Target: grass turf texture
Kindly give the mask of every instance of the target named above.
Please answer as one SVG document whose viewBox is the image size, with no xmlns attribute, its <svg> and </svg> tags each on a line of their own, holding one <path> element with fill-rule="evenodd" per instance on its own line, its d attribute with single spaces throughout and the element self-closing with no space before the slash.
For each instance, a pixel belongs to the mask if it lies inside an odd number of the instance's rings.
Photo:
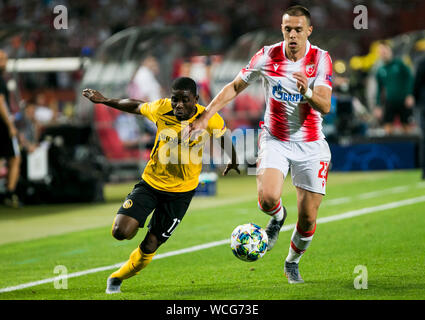
<svg viewBox="0 0 425 320">
<path fill-rule="evenodd" d="M 55 290 L 53 282 L 11 292 L 0 293 L 0 299 L 159 299 L 167 300 L 197 299 L 244 299 L 275 300 L 298 299 L 425 299 L 425 275 L 423 271 L 425 246 L 422 235 L 425 225 L 425 201 L 401 207 L 380 211 L 366 215 L 318 225 L 312 244 L 301 261 L 300 270 L 306 284 L 289 285 L 283 274 L 283 262 L 286 257 L 292 231 L 282 232 L 276 246 L 259 261 L 252 263 L 242 262 L 234 257 L 228 244 L 156 260 L 138 275 L 123 282 L 122 295 L 106 295 L 104 291 L 107 277 L 113 270 L 96 273 L 68 279 L 68 290 Z M 124 262 L 143 238 L 146 230 L 142 228 L 133 240 L 119 242 L 110 236 L 110 226 L 116 211 L 133 184 L 107 186 L 106 190 L 107 204 L 81 204 L 28 207 L 18 211 L 1 207 L 0 228 L 0 288 L 58 276 L 52 272 L 57 265 L 65 265 L 70 273 Z M 233 175 L 219 180 L 217 198 L 195 198 L 187 214 L 168 242 L 159 249 L 159 254 L 192 246 L 230 238 L 230 234 L 236 225 L 253 222 L 265 227 L 269 218 L 257 210 L 255 176 L 239 177 Z M 319 213 L 319 218 L 349 211 L 417 197 L 425 195 L 425 183 L 420 181 L 420 171 L 407 171 L 352 173 L 333 173 L 329 175 L 328 189 Z M 296 201 L 295 190 L 288 179 L 284 186 L 283 201 L 288 210 L 287 224 L 296 223 Z M 365 265 L 368 271 L 368 290 L 354 290 L 354 268 L 358 265 Z"/>
</svg>

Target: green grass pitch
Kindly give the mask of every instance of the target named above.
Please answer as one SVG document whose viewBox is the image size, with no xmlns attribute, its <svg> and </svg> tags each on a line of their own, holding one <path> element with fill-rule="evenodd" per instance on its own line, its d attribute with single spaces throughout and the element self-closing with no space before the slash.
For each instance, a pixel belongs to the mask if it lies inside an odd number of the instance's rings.
<svg viewBox="0 0 425 320">
<path fill-rule="evenodd" d="M 53 299 L 65 300 L 100 299 L 183 300 L 313 300 L 320 299 L 341 300 L 376 299 L 380 300 L 405 299 L 425 300 L 425 244 L 423 233 L 425 226 L 425 182 L 421 181 L 419 170 L 352 173 L 330 173 L 326 195 L 319 212 L 319 219 L 349 212 L 363 212 L 359 215 L 318 224 L 313 241 L 300 263 L 300 270 L 306 284 L 289 285 L 283 274 L 283 261 L 287 254 L 292 231 L 283 231 L 275 247 L 260 260 L 252 263 L 242 262 L 234 257 L 228 243 L 153 260 L 150 265 L 137 276 L 123 282 L 121 294 L 111 295 L 104 294 L 106 279 L 114 269 L 77 276 L 67 279 L 67 289 L 56 289 L 54 281 L 8 292 L 1 292 L 8 288 L 55 277 L 54 268 L 59 265 L 65 266 L 69 274 L 124 262 L 131 252 L 143 239 L 146 229 L 141 229 L 134 239 L 127 241 L 116 241 L 109 233 L 114 214 L 134 184 L 109 185 L 106 189 L 107 202 L 100 204 L 82 204 L 29 206 L 17 211 L 0 207 L 0 300 Z M 182 222 L 169 240 L 158 251 L 158 255 L 229 238 L 232 231 L 238 224 L 253 222 L 264 227 L 269 219 L 257 209 L 255 176 L 231 176 L 218 179 L 218 196 L 205 198 L 196 197 Z M 295 224 L 297 215 L 295 190 L 289 179 L 285 183 L 282 199 L 289 212 L 285 225 Z M 358 274 L 353 271 L 358 264 L 367 267 L 367 289 L 356 289 L 353 284 Z"/>
</svg>

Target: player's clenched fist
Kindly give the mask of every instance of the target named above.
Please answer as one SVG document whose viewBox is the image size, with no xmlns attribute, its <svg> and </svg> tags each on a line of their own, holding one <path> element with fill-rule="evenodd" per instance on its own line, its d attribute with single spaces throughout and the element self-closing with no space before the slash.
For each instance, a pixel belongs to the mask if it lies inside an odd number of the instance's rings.
<svg viewBox="0 0 425 320">
<path fill-rule="evenodd" d="M 94 103 L 102 103 L 106 102 L 107 99 L 99 92 L 97 90 L 91 89 L 84 89 L 82 93 L 83 95 L 84 96 Z"/>
<path fill-rule="evenodd" d="M 308 88 L 308 82 L 307 78 L 304 73 L 300 72 L 294 72 L 293 75 L 297 82 L 296 84 L 298 89 L 303 96 L 306 92 Z"/>
</svg>

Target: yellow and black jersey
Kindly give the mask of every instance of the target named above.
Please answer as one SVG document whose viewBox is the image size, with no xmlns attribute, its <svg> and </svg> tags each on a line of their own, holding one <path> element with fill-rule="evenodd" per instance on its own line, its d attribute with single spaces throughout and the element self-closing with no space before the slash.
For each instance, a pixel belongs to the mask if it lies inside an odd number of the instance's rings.
<svg viewBox="0 0 425 320">
<path fill-rule="evenodd" d="M 199 178 L 202 168 L 202 157 L 204 145 L 211 135 L 217 138 L 221 137 L 226 130 L 225 122 L 220 115 L 216 114 L 209 120 L 207 130 L 194 141 L 181 141 L 181 130 L 195 120 L 206 108 L 196 103 L 197 111 L 193 117 L 182 122 L 175 117 L 172 109 L 171 100 L 167 98 L 158 100 L 140 105 L 140 110 L 141 114 L 156 124 L 157 130 L 154 146 L 150 155 L 150 159 L 142 175 L 142 177 L 149 185 L 158 190 L 173 192 L 186 192 L 195 189 L 198 184 Z"/>
</svg>

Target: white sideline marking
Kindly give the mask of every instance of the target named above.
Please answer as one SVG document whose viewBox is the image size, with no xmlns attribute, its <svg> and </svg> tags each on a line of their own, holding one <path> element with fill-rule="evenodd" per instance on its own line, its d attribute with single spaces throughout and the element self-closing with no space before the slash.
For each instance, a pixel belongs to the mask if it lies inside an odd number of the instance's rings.
<svg viewBox="0 0 425 320">
<path fill-rule="evenodd" d="M 380 196 L 381 195 L 385 195 L 390 193 L 393 194 L 400 193 L 404 192 L 408 190 L 410 186 L 397 186 L 399 187 L 395 187 L 383 190 L 380 190 L 359 195 L 358 198 L 361 199 L 366 199 Z"/>
<path fill-rule="evenodd" d="M 354 217 L 384 210 L 396 208 L 422 202 L 425 202 L 425 196 L 417 197 L 375 206 L 349 211 L 344 213 L 317 219 L 317 224 L 321 224 Z M 1 288 L 0 293 L 15 291 L 43 284 L 52 282 L 66 278 L 68 279 L 94 273 L 115 269 L 121 266 L 126 261 L 116 264 L 77 272 L 62 276 L 54 277 L 10 287 Z M 153 259 L 159 259 L 182 254 L 206 249 L 229 243 L 231 239 L 225 239 L 219 241 L 211 242 L 165 253 L 156 255 Z M 285 231 L 293 230 L 296 224 L 291 224 L 282 227 L 280 232 Z"/>
<path fill-rule="evenodd" d="M 324 200 L 320 207 L 331 205 L 337 205 L 351 202 L 356 199 L 368 199 L 381 196 L 381 195 L 394 194 L 401 193 L 409 190 L 413 186 L 409 185 L 401 185 L 403 186 L 398 186 L 390 188 L 369 192 L 347 197 L 336 198 L 334 199 Z M 419 182 L 414 186 L 417 188 L 425 188 L 425 182 Z"/>
</svg>

